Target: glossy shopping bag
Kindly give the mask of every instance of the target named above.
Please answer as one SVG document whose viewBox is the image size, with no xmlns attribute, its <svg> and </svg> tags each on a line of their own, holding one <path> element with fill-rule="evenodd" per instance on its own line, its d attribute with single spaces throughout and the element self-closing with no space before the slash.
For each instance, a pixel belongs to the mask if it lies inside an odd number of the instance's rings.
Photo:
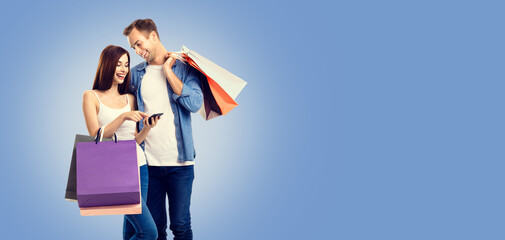
<svg viewBox="0 0 505 240">
<path fill-rule="evenodd" d="M 72 201 L 76 202 L 77 200 L 77 188 L 76 184 L 77 180 L 76 175 L 76 143 L 79 142 L 93 142 L 95 139 L 95 137 L 86 135 L 76 134 L 73 149 L 72 155 L 70 163 L 70 167 L 68 177 L 66 190 L 65 195 L 65 199 L 68 201 Z M 103 141 L 112 141 L 112 139 L 110 138 L 104 138 Z"/>
<path fill-rule="evenodd" d="M 76 142 L 76 165 L 77 187 L 77 199 L 79 207 L 92 207 L 118 205 L 132 204 L 136 204 L 140 203 L 140 194 L 139 171 L 137 160 L 136 140 L 101 142 L 97 139 L 93 142 Z"/>
<path fill-rule="evenodd" d="M 204 100 L 202 107 L 199 111 L 206 121 L 221 115 L 225 115 L 238 105 L 234 100 L 243 89 L 247 83 L 243 80 L 218 65 L 186 47 L 183 45 L 181 52 L 182 55 L 192 67 L 196 69 L 206 76 L 206 81 L 202 81 L 202 89 Z"/>
</svg>

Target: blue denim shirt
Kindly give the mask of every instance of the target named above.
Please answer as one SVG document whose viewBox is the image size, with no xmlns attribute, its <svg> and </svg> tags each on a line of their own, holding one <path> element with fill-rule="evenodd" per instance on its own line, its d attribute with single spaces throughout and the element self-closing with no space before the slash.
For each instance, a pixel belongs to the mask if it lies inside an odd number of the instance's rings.
<svg viewBox="0 0 505 240">
<path fill-rule="evenodd" d="M 181 96 L 174 93 L 169 83 L 167 83 L 167 89 L 174 118 L 174 123 L 175 127 L 179 162 L 189 161 L 193 161 L 196 156 L 192 134 L 191 117 L 191 112 L 195 113 L 201 108 L 203 101 L 203 96 L 201 88 L 201 79 L 205 76 L 190 66 L 177 60 L 172 69 L 174 73 L 183 83 Z M 144 102 L 140 92 L 142 79 L 146 72 L 147 62 L 142 62 L 131 69 L 131 78 L 130 93 L 136 95 L 138 110 L 144 112 Z M 143 127 L 143 122 L 139 122 L 139 132 Z M 142 142 L 140 146 L 145 150 L 145 142 Z"/>
</svg>

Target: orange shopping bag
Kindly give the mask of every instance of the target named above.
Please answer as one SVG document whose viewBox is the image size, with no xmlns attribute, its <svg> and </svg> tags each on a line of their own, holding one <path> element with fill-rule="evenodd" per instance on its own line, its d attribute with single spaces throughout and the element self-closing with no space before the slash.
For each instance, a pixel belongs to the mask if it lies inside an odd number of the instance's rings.
<svg viewBox="0 0 505 240">
<path fill-rule="evenodd" d="M 204 119 L 209 120 L 221 115 L 225 115 L 238 105 L 234 100 L 243 89 L 247 83 L 216 64 L 184 46 L 182 48 L 182 54 L 190 65 L 206 76 L 206 81 L 202 81 L 202 90 L 204 97 L 204 103 L 199 111 L 204 118 Z"/>
</svg>

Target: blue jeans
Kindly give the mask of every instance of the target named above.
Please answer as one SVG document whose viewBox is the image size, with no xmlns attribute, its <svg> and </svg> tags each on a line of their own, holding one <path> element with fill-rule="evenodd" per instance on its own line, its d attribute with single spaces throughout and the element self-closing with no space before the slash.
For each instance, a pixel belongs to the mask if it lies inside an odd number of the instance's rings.
<svg viewBox="0 0 505 240">
<path fill-rule="evenodd" d="M 139 168 L 140 174 L 141 190 L 142 214 L 125 215 L 124 219 L 123 236 L 123 240 L 128 240 L 147 239 L 154 240 L 158 237 L 156 226 L 151 214 L 146 204 L 149 180 L 148 168 L 147 165 L 144 165 Z"/>
<path fill-rule="evenodd" d="M 158 240 L 167 240 L 167 232 L 166 195 L 168 198 L 169 206 L 170 228 L 174 236 L 174 240 L 193 240 L 193 235 L 191 227 L 190 208 L 190 202 L 192 190 L 192 185 L 194 178 L 194 166 L 188 166 L 162 167 L 154 166 L 149 166 L 149 187 L 147 205 L 151 212 L 158 231 Z"/>
</svg>

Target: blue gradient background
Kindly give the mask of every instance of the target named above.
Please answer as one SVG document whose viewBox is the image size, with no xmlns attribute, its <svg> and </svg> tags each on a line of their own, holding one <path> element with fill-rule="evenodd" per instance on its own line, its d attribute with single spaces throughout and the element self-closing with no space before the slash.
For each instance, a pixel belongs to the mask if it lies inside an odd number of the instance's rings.
<svg viewBox="0 0 505 240">
<path fill-rule="evenodd" d="M 298 239 L 504 239 L 504 150 L 503 75 L 504 57 L 503 4 L 499 1 L 123 1 L 93 1 L 71 2 L 55 1 L 21 1 L 2 4 L 1 58 L 3 94 L 2 132 L 1 219 L 2 239 L 121 239 L 122 216 L 80 217 L 76 204 L 63 200 L 74 134 L 87 132 L 81 110 L 82 92 L 91 88 L 100 52 L 110 43 L 128 48 L 122 29 L 136 18 L 153 18 L 158 25 L 161 39 L 168 50 L 179 50 L 182 43 L 249 82 L 237 100 L 240 105 L 226 116 L 207 122 L 195 114 L 193 119 L 197 158 L 192 207 L 192 218 L 195 237 L 202 240 Z M 142 60 L 131 52 L 133 65 Z"/>
</svg>

